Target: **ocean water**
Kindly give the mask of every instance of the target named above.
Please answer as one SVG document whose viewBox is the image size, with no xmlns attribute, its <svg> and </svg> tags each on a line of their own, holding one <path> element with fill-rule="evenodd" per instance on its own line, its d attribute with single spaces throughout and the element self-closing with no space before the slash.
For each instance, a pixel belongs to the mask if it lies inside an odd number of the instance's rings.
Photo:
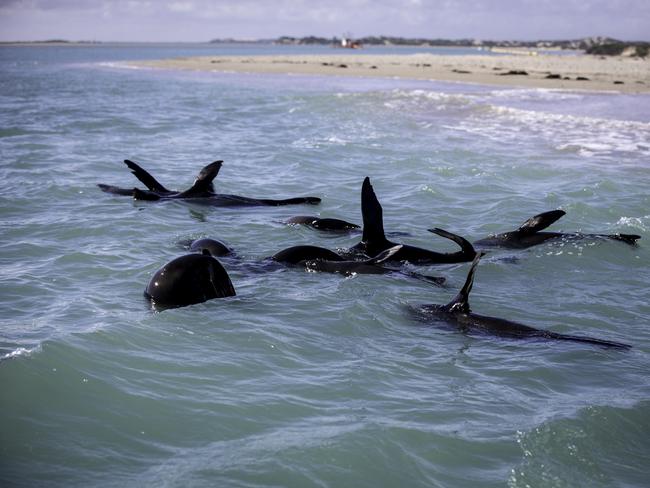
<svg viewBox="0 0 650 488">
<path fill-rule="evenodd" d="M 650 96 L 507 88 L 407 80 L 180 72 L 126 68 L 122 61 L 210 53 L 294 52 L 300 49 L 224 46 L 0 47 L 0 486 L 475 487 L 643 487 L 650 478 Z M 564 333 L 588 335 L 632 344 L 631 351 L 608 350 L 577 344 L 468 335 L 439 323 L 414 321 L 413 310 L 420 304 L 447 303 L 464 283 L 468 263 L 411 268 L 448 278 L 446 289 L 404 277 L 359 275 L 347 278 L 292 269 L 252 272 L 252 264 L 290 245 L 312 244 L 340 250 L 358 242 L 359 235 L 330 235 L 281 223 L 289 216 L 311 214 L 360 222 L 360 186 L 369 175 L 384 209 L 385 228 L 403 242 L 449 252 L 456 246 L 425 230 L 437 226 L 473 239 L 513 229 L 534 214 L 559 207 L 568 213 L 551 230 L 641 234 L 638 248 L 610 241 L 551 242 L 524 251 L 496 250 L 482 258 L 471 298 L 473 310 Z M 222 258 L 238 296 L 154 314 L 141 294 L 155 270 L 184 251 L 178 241 L 206 236 L 221 239 L 237 251 L 237 259 Z M 215 159 L 225 160 L 215 185 L 221 192 L 263 197 L 320 196 L 322 205 L 268 208 L 213 208 L 182 202 L 145 203 L 100 192 L 96 183 L 141 187 L 121 160 L 136 160 L 169 188 L 188 188 L 200 168 Z"/>
</svg>

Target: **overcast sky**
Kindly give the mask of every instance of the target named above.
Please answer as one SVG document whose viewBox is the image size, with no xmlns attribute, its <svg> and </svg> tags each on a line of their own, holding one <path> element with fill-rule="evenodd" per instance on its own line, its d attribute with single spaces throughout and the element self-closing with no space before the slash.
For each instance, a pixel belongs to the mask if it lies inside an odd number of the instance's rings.
<svg viewBox="0 0 650 488">
<path fill-rule="evenodd" d="M 242 39 L 313 35 L 329 37 L 351 33 L 355 36 L 376 35 L 435 38 L 520 39 L 572 39 L 593 36 L 608 36 L 626 40 L 650 40 L 650 0 L 313 0 L 0 0 L 0 40 L 43 40 L 52 39 L 114 41 L 206 41 L 217 38 L 233 38 Z"/>
</svg>

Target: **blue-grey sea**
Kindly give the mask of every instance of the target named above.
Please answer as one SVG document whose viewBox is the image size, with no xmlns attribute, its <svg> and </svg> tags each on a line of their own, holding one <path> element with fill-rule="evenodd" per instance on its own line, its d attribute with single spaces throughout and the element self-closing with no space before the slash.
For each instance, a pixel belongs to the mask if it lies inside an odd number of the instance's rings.
<svg viewBox="0 0 650 488">
<path fill-rule="evenodd" d="M 645 487 L 650 477 L 650 96 L 501 87 L 394 79 L 185 72 L 128 68 L 123 61 L 193 55 L 327 52 L 326 48 L 202 45 L 1 46 L 0 76 L 0 485 L 63 487 Z M 336 275 L 286 268 L 253 273 L 251 265 L 290 245 L 310 244 L 341 250 L 359 242 L 359 234 L 331 235 L 281 222 L 290 216 L 311 214 L 361 222 L 360 187 L 368 175 L 384 208 L 385 228 L 403 242 L 444 252 L 457 249 L 454 244 L 426 231 L 438 226 L 472 240 L 514 229 L 532 215 L 559 207 L 567 214 L 549 230 L 641 234 L 637 248 L 609 240 L 553 241 L 525 250 L 493 250 L 481 260 L 471 297 L 473 311 L 563 333 L 587 335 L 632 344 L 628 352 L 565 342 L 508 339 L 464 332 L 440 323 L 414 320 L 417 305 L 449 302 L 466 279 L 468 263 L 409 268 L 448 278 L 446 289 L 400 275 Z M 207 236 L 225 241 L 238 255 L 223 259 L 238 296 L 154 313 L 142 293 L 156 269 L 184 252 L 178 241 Z M 201 167 L 219 158 L 225 161 L 215 183 L 219 192 L 259 197 L 319 196 L 320 206 L 213 208 L 179 201 L 141 202 L 100 192 L 97 183 L 142 187 L 121 161 L 134 159 L 171 189 L 189 188 Z M 386 48 L 370 52 L 416 52 Z"/>
</svg>

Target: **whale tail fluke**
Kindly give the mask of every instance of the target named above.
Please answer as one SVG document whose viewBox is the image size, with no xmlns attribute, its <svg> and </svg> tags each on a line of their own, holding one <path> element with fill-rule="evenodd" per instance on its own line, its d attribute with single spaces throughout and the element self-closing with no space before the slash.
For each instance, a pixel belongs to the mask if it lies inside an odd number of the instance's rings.
<svg viewBox="0 0 650 488">
<path fill-rule="evenodd" d="M 461 253 L 467 257 L 467 262 L 473 259 L 477 254 L 476 250 L 470 242 L 460 236 L 439 228 L 435 228 L 431 229 L 428 229 L 428 231 L 453 241 L 461 247 Z"/>
<path fill-rule="evenodd" d="M 160 183 L 149 173 L 137 164 L 131 160 L 125 159 L 124 164 L 131 170 L 132 174 L 150 190 L 162 193 L 172 193 L 167 189 Z"/>
<path fill-rule="evenodd" d="M 536 215 L 525 221 L 517 230 L 518 233 L 529 235 L 538 232 L 547 228 L 566 214 L 566 212 L 562 210 L 553 210 Z"/>
</svg>

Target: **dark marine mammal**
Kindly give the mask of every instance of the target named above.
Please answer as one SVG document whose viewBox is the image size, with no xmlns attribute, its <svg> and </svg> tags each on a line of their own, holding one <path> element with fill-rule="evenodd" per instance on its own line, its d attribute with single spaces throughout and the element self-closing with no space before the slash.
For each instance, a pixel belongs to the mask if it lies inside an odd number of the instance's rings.
<svg viewBox="0 0 650 488">
<path fill-rule="evenodd" d="M 149 173 L 133 161 L 127 159 L 123 162 L 131 171 L 134 176 L 147 187 L 148 191 L 144 193 L 152 199 L 156 197 L 165 197 L 178 196 L 181 192 L 168 190 Z M 200 171 L 195 180 L 195 184 L 200 181 L 203 189 L 207 191 L 214 192 L 213 180 L 217 175 L 224 161 L 220 160 L 209 164 Z M 135 188 L 122 188 L 104 184 L 97 184 L 103 191 L 108 193 L 126 196 L 133 196 Z"/>
<path fill-rule="evenodd" d="M 388 240 L 385 235 L 383 223 L 383 211 L 368 177 L 363 182 L 361 194 L 361 206 L 363 221 L 363 234 L 360 242 L 351 248 L 351 252 L 359 252 L 369 256 L 374 256 L 398 244 Z M 476 253 L 471 243 L 459 236 L 438 228 L 429 231 L 456 242 L 462 250 L 452 253 L 441 253 L 409 245 L 403 244 L 399 251 L 392 255 L 388 260 L 399 261 L 407 261 L 418 264 L 454 263 L 471 261 L 475 257 Z"/>
<path fill-rule="evenodd" d="M 566 238 L 571 239 L 594 238 L 602 238 L 620 241 L 631 245 L 635 245 L 637 240 L 642 237 L 638 235 L 628 234 L 600 234 L 578 233 L 546 232 L 541 232 L 565 215 L 566 212 L 559 210 L 553 210 L 536 215 L 528 219 L 516 230 L 487 237 L 474 242 L 474 246 L 479 247 L 493 247 L 516 248 L 522 249 L 543 243 L 549 240 Z"/>
<path fill-rule="evenodd" d="M 381 265 L 400 249 L 400 245 L 395 246 L 381 253 L 373 258 L 360 261 L 351 261 L 329 249 L 311 245 L 299 245 L 283 249 L 266 260 L 286 265 L 303 267 L 312 272 L 326 272 L 337 273 L 349 276 L 356 274 L 399 274 L 429 282 L 441 286 L 445 281 L 444 277 L 429 276 L 410 271 L 386 268 Z"/>
<path fill-rule="evenodd" d="M 438 277 L 422 275 L 414 272 L 403 270 L 387 268 L 381 265 L 393 255 L 401 249 L 402 245 L 397 245 L 382 252 L 378 255 L 367 260 L 359 261 L 316 259 L 311 259 L 304 262 L 305 266 L 309 271 L 318 272 L 325 272 L 341 274 L 345 276 L 351 276 L 357 274 L 399 274 L 410 277 L 433 283 L 437 285 L 442 285 L 445 281 L 445 277 Z"/>
<path fill-rule="evenodd" d="M 213 206 L 276 206 L 298 204 L 319 204 L 322 199 L 315 197 L 299 197 L 283 199 L 254 198 L 237 195 L 215 193 L 213 181 L 221 168 L 223 161 L 216 161 L 202 168 L 191 187 L 183 191 L 171 191 L 167 189 L 145 170 L 130 160 L 124 160 L 125 164 L 130 168 L 132 173 L 146 186 L 146 190 L 122 188 L 103 184 L 97 184 L 102 191 L 112 194 L 130 196 L 137 200 L 153 201 L 174 199 L 189 200 L 195 203 Z"/>
<path fill-rule="evenodd" d="M 313 216 L 295 216 L 286 220 L 285 223 L 290 224 L 297 224 L 309 226 L 315 229 L 324 231 L 343 232 L 361 228 L 359 225 L 342 220 L 333 218 L 321 218 Z"/>
<path fill-rule="evenodd" d="M 167 263 L 154 274 L 144 292 L 145 297 L 151 301 L 154 308 L 162 308 L 179 307 L 203 302 L 215 298 L 221 298 L 237 295 L 228 274 L 219 261 L 204 250 L 204 254 L 190 254 L 179 257 Z"/>
<path fill-rule="evenodd" d="M 479 332 L 502 337 L 518 339 L 534 338 L 569 341 L 590 344 L 605 347 L 621 349 L 628 349 L 632 347 L 626 344 L 584 336 L 567 335 L 546 330 L 539 329 L 519 323 L 504 319 L 476 314 L 471 311 L 469 303 L 469 294 L 473 286 L 475 272 L 482 254 L 478 254 L 472 264 L 463 287 L 453 300 L 445 305 L 422 305 L 419 310 L 427 317 L 432 317 L 458 327 L 462 332 Z"/>
<path fill-rule="evenodd" d="M 230 247 L 223 242 L 212 238 L 201 238 L 199 239 L 183 239 L 177 242 L 178 246 L 181 248 L 192 252 L 201 254 L 205 252 L 209 253 L 212 257 L 235 257 L 235 252 Z"/>
<path fill-rule="evenodd" d="M 297 265 L 303 264 L 309 260 L 343 261 L 343 257 L 331 250 L 317 246 L 307 245 L 297 245 L 281 250 L 269 258 L 274 261 L 286 264 Z"/>
<path fill-rule="evenodd" d="M 220 241 L 209 238 L 203 238 L 192 241 L 189 246 L 189 251 L 200 253 L 208 252 L 212 257 L 228 256 L 233 254 L 233 251 L 227 245 Z"/>
<path fill-rule="evenodd" d="M 359 233 L 361 228 L 359 225 L 339 219 L 331 218 L 322 218 L 314 216 L 296 216 L 290 218 L 283 222 L 283 223 L 291 225 L 304 225 L 323 232 L 342 233 Z M 409 233 L 398 231 L 385 233 L 387 236 L 396 237 L 410 236 Z"/>
</svg>

